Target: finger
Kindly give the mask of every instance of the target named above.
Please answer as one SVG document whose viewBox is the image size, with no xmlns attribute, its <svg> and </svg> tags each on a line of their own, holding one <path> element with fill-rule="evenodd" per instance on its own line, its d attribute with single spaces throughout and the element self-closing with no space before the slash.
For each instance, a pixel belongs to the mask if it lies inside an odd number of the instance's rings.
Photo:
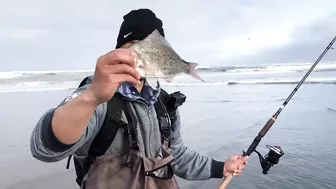
<svg viewBox="0 0 336 189">
<path fill-rule="evenodd" d="M 134 68 L 126 64 L 116 64 L 118 65 L 113 65 L 113 67 L 108 67 L 108 70 L 107 71 L 111 74 L 128 74 L 135 78 L 135 79 L 139 80 L 141 76 L 140 75 L 138 71 Z"/>
<path fill-rule="evenodd" d="M 241 164 L 245 164 L 248 160 L 248 157 L 243 157 L 239 159 L 241 162 Z"/>
<path fill-rule="evenodd" d="M 240 170 L 238 169 L 234 171 L 234 173 L 239 174 L 244 170 Z"/>
<path fill-rule="evenodd" d="M 132 50 L 128 49 L 121 48 L 110 52 L 103 56 L 104 63 L 105 61 L 107 65 L 110 65 L 122 63 L 128 64 L 133 67 L 136 67 L 137 63 L 137 55 Z"/>
<path fill-rule="evenodd" d="M 239 165 L 237 169 L 242 170 L 246 169 L 245 168 L 245 166 L 243 165 L 240 166 Z"/>
<path fill-rule="evenodd" d="M 239 176 L 239 173 L 233 173 L 233 175 L 234 177 Z"/>
<path fill-rule="evenodd" d="M 230 159 L 235 160 L 240 159 L 241 156 L 237 155 L 234 155 L 233 157 L 232 155 Z"/>
<path fill-rule="evenodd" d="M 133 44 L 138 42 L 140 40 L 133 40 L 123 45 L 123 48 L 128 48 L 133 45 Z"/>
<path fill-rule="evenodd" d="M 132 85 L 137 85 L 141 84 L 141 82 L 135 78 L 128 74 L 115 74 L 114 76 L 113 74 L 114 80 L 114 81 L 119 83 L 128 82 L 134 84 Z"/>
</svg>

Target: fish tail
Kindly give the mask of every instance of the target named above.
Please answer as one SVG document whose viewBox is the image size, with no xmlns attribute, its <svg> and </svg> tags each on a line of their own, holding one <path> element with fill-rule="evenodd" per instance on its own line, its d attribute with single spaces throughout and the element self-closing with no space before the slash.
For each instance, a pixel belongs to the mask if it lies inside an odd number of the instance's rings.
<svg viewBox="0 0 336 189">
<path fill-rule="evenodd" d="M 193 77 L 203 82 L 206 82 L 198 75 L 200 74 L 196 73 L 195 68 L 200 64 L 196 63 L 191 63 L 189 62 L 190 65 L 189 70 L 189 74 Z"/>
</svg>

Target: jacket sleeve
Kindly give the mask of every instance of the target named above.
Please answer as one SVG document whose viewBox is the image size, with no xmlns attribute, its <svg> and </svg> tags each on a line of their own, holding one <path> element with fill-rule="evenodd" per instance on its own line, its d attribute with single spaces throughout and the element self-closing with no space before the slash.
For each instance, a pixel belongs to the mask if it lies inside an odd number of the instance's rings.
<svg viewBox="0 0 336 189">
<path fill-rule="evenodd" d="M 189 180 L 207 180 L 213 178 L 223 178 L 223 174 L 224 162 L 217 161 L 211 158 L 201 154 L 187 147 L 183 142 L 181 135 L 180 128 L 181 128 L 180 121 L 180 116 L 178 110 L 176 110 L 176 113 L 173 118 L 173 126 L 171 148 L 172 155 L 175 157 L 172 164 L 176 175 L 184 179 Z"/>
<path fill-rule="evenodd" d="M 98 132 L 99 129 L 103 122 L 106 111 L 106 104 L 102 104 L 97 107 L 92 116 L 90 120 L 87 128 L 85 132 L 78 142 L 71 145 L 67 145 L 60 142 L 55 136 L 52 130 L 51 124 L 54 113 L 57 107 L 51 109 L 44 113 L 36 125 L 32 132 L 30 142 L 30 147 L 32 156 L 37 159 L 44 162 L 54 162 L 59 161 L 71 155 L 79 148 L 93 135 Z M 76 90 L 60 103 L 58 107 L 63 105 L 76 96 L 83 92 L 86 88 L 86 86 L 81 87 Z"/>
</svg>

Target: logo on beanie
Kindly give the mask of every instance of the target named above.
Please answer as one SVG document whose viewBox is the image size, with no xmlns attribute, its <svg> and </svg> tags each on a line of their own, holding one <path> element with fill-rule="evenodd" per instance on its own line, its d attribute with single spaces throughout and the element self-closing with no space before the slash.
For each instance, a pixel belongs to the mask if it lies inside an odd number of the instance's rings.
<svg viewBox="0 0 336 189">
<path fill-rule="evenodd" d="M 125 38 L 131 34 L 133 32 L 131 32 L 125 35 L 124 34 L 124 38 Z"/>
</svg>

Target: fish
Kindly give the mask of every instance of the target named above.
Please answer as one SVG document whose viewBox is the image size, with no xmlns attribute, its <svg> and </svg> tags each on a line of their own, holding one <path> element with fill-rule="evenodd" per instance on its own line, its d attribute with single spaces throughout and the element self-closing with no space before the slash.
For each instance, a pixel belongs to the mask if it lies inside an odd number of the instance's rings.
<svg viewBox="0 0 336 189">
<path fill-rule="evenodd" d="M 200 81 L 205 82 L 199 75 L 195 70 L 199 63 L 191 62 L 186 61 L 179 56 L 165 38 L 161 35 L 157 29 L 156 29 L 145 38 L 134 43 L 130 46 L 128 48 L 135 52 L 138 58 L 137 63 L 136 70 L 140 73 L 141 77 L 148 78 L 154 78 L 158 79 L 161 78 L 170 83 L 175 77 L 181 74 L 186 74 L 191 76 L 195 78 Z"/>
</svg>

